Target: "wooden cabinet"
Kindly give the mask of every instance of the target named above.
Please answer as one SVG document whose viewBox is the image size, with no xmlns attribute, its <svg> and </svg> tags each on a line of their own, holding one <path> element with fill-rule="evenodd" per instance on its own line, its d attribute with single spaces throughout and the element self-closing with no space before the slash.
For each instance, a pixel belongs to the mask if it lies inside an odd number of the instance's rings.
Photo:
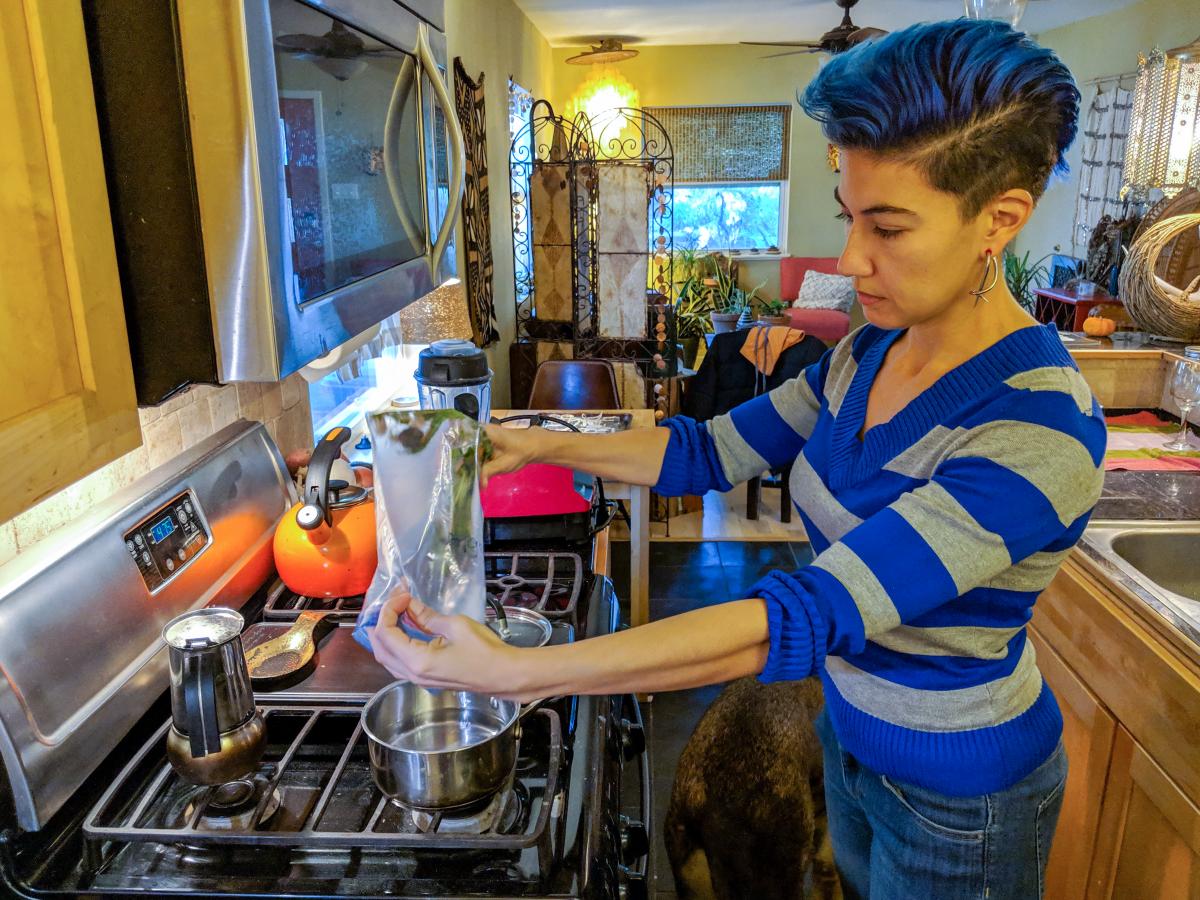
<svg viewBox="0 0 1200 900">
<path fill-rule="evenodd" d="M 23 461 L 0 493 L 0 522 L 138 445 L 140 434 L 80 3 L 45 0 L 6 0 L 0 3 L 0 170 L 0 416 L 0 459 Z"/>
<path fill-rule="evenodd" d="M 1036 605 L 1030 631 L 1040 667 L 1064 714 L 1064 735 L 1070 766 L 1062 811 L 1047 870 L 1046 900 L 1200 900 L 1200 727 L 1200 652 L 1153 611 L 1114 586 L 1077 551 L 1066 563 Z"/>
<path fill-rule="evenodd" d="M 1088 876 L 1096 846 L 1097 832 L 1117 722 L 1094 695 L 1034 630 L 1030 636 L 1035 646 L 1039 668 L 1058 701 L 1064 720 L 1063 742 L 1069 759 L 1069 769 L 1056 836 L 1047 867 L 1045 896 L 1054 900 L 1084 900 L 1087 894 Z"/>
<path fill-rule="evenodd" d="M 1200 811 L 1125 729 L 1117 727 L 1088 900 L 1122 900 L 1127 897 L 1142 900 L 1195 900 L 1200 897 Z"/>
</svg>

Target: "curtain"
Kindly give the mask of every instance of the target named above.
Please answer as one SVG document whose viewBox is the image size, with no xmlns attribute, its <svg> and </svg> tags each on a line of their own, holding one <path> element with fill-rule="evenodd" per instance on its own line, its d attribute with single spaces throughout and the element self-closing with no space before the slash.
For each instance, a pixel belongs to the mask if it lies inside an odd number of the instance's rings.
<svg viewBox="0 0 1200 900">
<path fill-rule="evenodd" d="M 786 105 L 757 105 L 749 106 L 673 107 L 645 107 L 644 112 L 658 120 L 671 140 L 674 159 L 674 180 L 676 184 L 743 182 L 779 182 L 788 178 L 790 107 Z"/>
</svg>

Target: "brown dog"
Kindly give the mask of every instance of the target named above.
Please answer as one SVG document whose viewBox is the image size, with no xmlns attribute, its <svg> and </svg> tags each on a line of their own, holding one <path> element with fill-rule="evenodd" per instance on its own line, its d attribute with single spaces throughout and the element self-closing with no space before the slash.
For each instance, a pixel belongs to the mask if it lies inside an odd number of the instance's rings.
<svg viewBox="0 0 1200 900">
<path fill-rule="evenodd" d="M 665 825 L 665 840 L 680 900 L 795 900 L 810 896 L 840 900 L 841 893 L 825 828 L 822 749 L 812 723 L 823 703 L 820 681 L 816 677 L 797 682 L 760 683 L 754 678 L 743 678 L 729 684 L 703 716 L 680 756 Z"/>
</svg>

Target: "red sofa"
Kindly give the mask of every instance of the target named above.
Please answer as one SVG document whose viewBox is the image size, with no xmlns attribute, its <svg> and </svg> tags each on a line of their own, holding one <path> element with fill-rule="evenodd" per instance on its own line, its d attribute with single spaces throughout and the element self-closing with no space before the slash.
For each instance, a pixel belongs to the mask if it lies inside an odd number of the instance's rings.
<svg viewBox="0 0 1200 900">
<path fill-rule="evenodd" d="M 827 343 L 835 342 L 848 334 L 850 329 L 850 315 L 836 310 L 818 309 L 799 309 L 790 307 L 786 311 L 791 321 L 791 327 L 801 329 Z M 798 298 L 805 273 L 810 270 L 830 274 L 837 274 L 837 257 L 785 257 L 780 260 L 780 298 L 790 303 Z"/>
</svg>

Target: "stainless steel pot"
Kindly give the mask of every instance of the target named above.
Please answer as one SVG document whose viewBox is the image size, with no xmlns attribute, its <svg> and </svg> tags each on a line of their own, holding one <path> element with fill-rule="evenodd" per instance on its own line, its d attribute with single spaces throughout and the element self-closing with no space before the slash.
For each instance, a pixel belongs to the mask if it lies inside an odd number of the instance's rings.
<svg viewBox="0 0 1200 900">
<path fill-rule="evenodd" d="M 532 704 L 522 709 L 518 703 L 484 694 L 450 691 L 432 691 L 408 682 L 396 682 L 379 691 L 364 707 L 361 722 L 368 739 L 372 775 L 383 794 L 410 809 L 433 811 L 452 809 L 482 800 L 499 791 L 513 770 L 517 759 L 520 733 L 519 720 L 540 704 Z"/>
</svg>

